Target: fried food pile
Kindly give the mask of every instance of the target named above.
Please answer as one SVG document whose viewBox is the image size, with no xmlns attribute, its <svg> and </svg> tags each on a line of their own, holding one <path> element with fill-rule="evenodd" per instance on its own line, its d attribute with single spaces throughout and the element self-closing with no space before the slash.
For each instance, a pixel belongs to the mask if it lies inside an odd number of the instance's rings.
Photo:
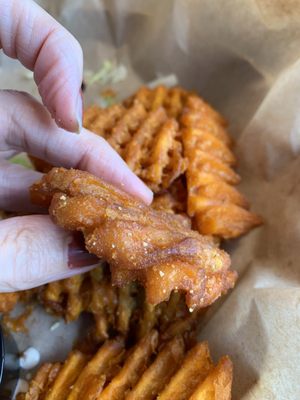
<svg viewBox="0 0 300 400">
<path fill-rule="evenodd" d="M 122 157 L 133 171 L 154 191 L 157 197 L 172 198 L 176 201 L 174 186 L 181 186 L 180 198 L 187 197 L 183 204 L 183 212 L 189 216 L 200 233 L 226 239 L 238 237 L 262 223 L 262 219 L 249 211 L 249 205 L 246 199 L 235 187 L 240 181 L 240 176 L 232 169 L 236 164 L 236 159 L 232 151 L 232 140 L 227 131 L 227 124 L 223 117 L 197 95 L 179 87 L 169 88 L 160 85 L 154 89 L 143 87 L 121 104 L 117 104 L 105 109 L 93 106 L 86 110 L 84 116 L 84 126 L 105 138 Z"/>
<path fill-rule="evenodd" d="M 215 366 L 210 356 L 208 345 L 205 341 L 192 346 L 179 335 L 175 336 L 167 341 L 162 341 L 157 331 L 152 330 L 132 347 L 127 346 L 122 338 L 108 340 L 92 354 L 86 354 L 79 350 L 73 350 L 64 362 L 47 363 L 41 366 L 30 383 L 27 393 L 19 394 L 17 400 L 79 400 L 83 399 L 96 400 L 150 400 L 154 399 L 167 400 L 230 400 L 231 396 L 232 372 L 232 364 L 228 356 L 222 357 Z"/>
<path fill-rule="evenodd" d="M 147 302 L 154 305 L 169 299 L 171 292 L 177 290 L 184 292 L 187 305 L 191 310 L 208 306 L 234 285 L 237 274 L 229 269 L 231 259 L 224 251 L 220 250 L 212 239 L 201 235 L 187 226 L 187 220 L 178 215 L 152 209 L 124 192 L 86 172 L 59 168 L 54 168 L 30 189 L 33 203 L 49 207 L 49 212 L 55 223 L 67 230 L 83 232 L 86 248 L 101 259 L 109 263 L 112 276 L 112 283 L 121 287 L 133 281 L 139 281 L 145 288 Z"/>
<path fill-rule="evenodd" d="M 232 151 L 233 142 L 227 130 L 227 121 L 197 94 L 178 87 L 169 88 L 160 85 L 154 89 L 142 87 L 122 103 L 113 105 L 107 108 L 101 108 L 95 105 L 85 111 L 83 124 L 87 128 L 106 139 L 122 157 L 133 171 L 151 188 L 159 199 L 172 200 L 172 204 L 177 202 L 177 188 L 181 186 L 180 199 L 186 198 L 181 205 L 182 211 L 192 219 L 194 227 L 202 234 L 215 236 L 222 239 L 235 238 L 262 224 L 262 219 L 257 215 L 249 211 L 249 203 L 235 187 L 240 181 L 240 177 L 233 169 L 236 164 L 236 159 Z M 47 172 L 51 169 L 50 165 L 33 157 L 32 160 L 37 169 L 42 172 Z"/>
<path fill-rule="evenodd" d="M 47 311 L 63 317 L 68 322 L 76 320 L 82 312 L 92 313 L 94 320 L 94 326 L 90 336 L 93 342 L 99 343 L 115 335 L 121 335 L 126 338 L 134 341 L 142 337 L 152 329 L 157 329 L 164 339 L 178 334 L 186 335 L 196 325 L 203 311 L 195 311 L 191 313 L 186 306 L 183 294 L 176 292 L 172 293 L 170 299 L 155 306 L 149 304 L 145 299 L 144 289 L 139 285 L 131 283 L 121 288 L 112 285 L 108 266 L 102 264 L 93 271 L 60 281 L 50 283 L 40 288 L 37 298 Z"/>
<path fill-rule="evenodd" d="M 123 158 L 131 169 L 156 193 L 161 189 L 169 187 L 172 182 L 186 170 L 187 160 L 182 157 L 182 144 L 178 139 L 180 135 L 179 125 L 176 120 L 168 118 L 167 111 L 163 108 L 159 108 L 149 113 L 141 102 L 137 101 L 127 108 L 121 104 L 117 104 L 107 109 L 101 109 L 96 106 L 92 107 L 85 112 L 84 119 L 84 125 L 88 127 L 94 132 L 104 137 L 111 145 Z"/>
<path fill-rule="evenodd" d="M 0 313 L 7 313 L 11 311 L 15 306 L 20 299 L 20 293 L 22 292 L 13 292 L 11 293 L 0 293 Z"/>
<path fill-rule="evenodd" d="M 47 311 L 63 317 L 67 321 L 75 321 L 83 312 L 92 314 L 94 322 L 84 341 L 78 344 L 65 361 L 43 364 L 30 383 L 27 394 L 19 394 L 18 400 L 95 399 L 226 400 L 231 399 L 232 363 L 226 355 L 214 366 L 206 342 L 196 343 L 196 327 L 207 306 L 234 285 L 237 275 L 229 269 L 230 263 L 229 256 L 219 248 L 220 240 L 239 237 L 262 223 L 262 218 L 249 211 L 249 201 L 235 188 L 241 179 L 234 169 L 237 163 L 233 150 L 233 142 L 227 130 L 227 123 L 223 117 L 195 93 L 177 87 L 169 88 L 159 86 L 154 89 L 143 87 L 121 103 L 103 109 L 97 106 L 89 107 L 84 114 L 84 126 L 107 140 L 133 170 L 154 192 L 154 202 L 148 207 L 90 174 L 80 171 L 56 168 L 36 158 L 31 158 L 37 170 L 48 174 L 30 190 L 34 203 L 49 207 L 49 213 L 57 224 L 68 230 L 82 232 L 88 250 L 107 262 L 92 271 L 19 294 L 0 294 L 1 312 L 10 311 L 17 302 L 34 297 Z"/>
</svg>

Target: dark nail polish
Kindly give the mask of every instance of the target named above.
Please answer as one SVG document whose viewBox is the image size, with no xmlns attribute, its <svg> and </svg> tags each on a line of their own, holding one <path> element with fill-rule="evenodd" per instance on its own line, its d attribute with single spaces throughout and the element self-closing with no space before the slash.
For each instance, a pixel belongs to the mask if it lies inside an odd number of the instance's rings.
<svg viewBox="0 0 300 400">
<path fill-rule="evenodd" d="M 69 244 L 68 251 L 68 267 L 72 269 L 72 268 L 85 267 L 99 263 L 99 259 L 95 255 L 91 254 L 85 249 L 84 242 L 82 235 L 78 234 L 74 234 L 71 243 Z"/>
</svg>

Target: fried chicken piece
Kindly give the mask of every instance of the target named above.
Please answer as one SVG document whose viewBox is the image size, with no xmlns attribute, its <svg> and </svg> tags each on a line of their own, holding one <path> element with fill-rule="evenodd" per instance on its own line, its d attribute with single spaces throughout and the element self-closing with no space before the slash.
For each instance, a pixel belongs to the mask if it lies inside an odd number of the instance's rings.
<svg viewBox="0 0 300 400">
<path fill-rule="evenodd" d="M 112 282 L 118 286 L 122 286 L 131 281 L 139 281 L 145 288 L 147 301 L 152 304 L 157 304 L 168 299 L 173 289 L 177 289 L 186 293 L 186 302 L 190 309 L 207 306 L 234 285 L 236 273 L 229 270 L 230 260 L 228 254 L 218 248 L 210 238 L 202 236 L 186 227 L 180 216 L 155 210 L 90 174 L 82 171 L 54 168 L 30 189 L 33 202 L 40 205 L 50 206 L 49 212 L 53 219 L 59 226 L 72 231 L 82 231 L 87 249 L 92 253 L 109 262 L 112 274 Z"/>
</svg>

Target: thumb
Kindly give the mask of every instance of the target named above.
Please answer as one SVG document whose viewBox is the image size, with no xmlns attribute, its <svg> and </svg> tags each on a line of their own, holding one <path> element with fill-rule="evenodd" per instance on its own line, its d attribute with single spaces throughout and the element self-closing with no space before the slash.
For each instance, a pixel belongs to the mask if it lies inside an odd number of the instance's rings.
<svg viewBox="0 0 300 400">
<path fill-rule="evenodd" d="M 32 288 L 46 283 L 51 281 L 63 279 L 92 269 L 95 265 L 99 264 L 99 260 L 85 250 L 78 239 L 70 233 L 65 231 L 53 224 L 49 216 L 36 215 L 11 218 L 4 220 L 0 222 L 0 292 L 7 292 Z"/>
</svg>

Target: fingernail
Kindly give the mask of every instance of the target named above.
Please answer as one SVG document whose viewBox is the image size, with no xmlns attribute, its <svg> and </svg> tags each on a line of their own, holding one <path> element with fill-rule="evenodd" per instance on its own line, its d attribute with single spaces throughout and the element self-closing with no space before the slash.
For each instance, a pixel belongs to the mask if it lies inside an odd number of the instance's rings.
<svg viewBox="0 0 300 400">
<path fill-rule="evenodd" d="M 150 205 L 152 203 L 153 199 L 153 193 L 147 186 L 145 190 L 144 188 L 144 200 L 147 205 Z"/>
<path fill-rule="evenodd" d="M 149 187 L 139 178 L 135 175 L 134 177 L 136 181 L 136 183 L 134 187 L 134 189 L 136 192 L 135 194 L 142 199 L 142 201 L 148 205 L 149 205 L 152 203 L 153 199 L 153 193 Z"/>
<path fill-rule="evenodd" d="M 80 90 L 77 100 L 76 109 L 76 118 L 77 126 L 76 133 L 80 134 L 82 127 L 83 109 L 83 100 L 82 91 Z"/>
<path fill-rule="evenodd" d="M 99 258 L 92 254 L 87 251 L 84 246 L 84 241 L 83 236 L 79 234 L 74 234 L 71 242 L 68 247 L 68 266 L 70 269 L 74 268 L 85 267 L 93 265 L 99 263 Z"/>
</svg>

